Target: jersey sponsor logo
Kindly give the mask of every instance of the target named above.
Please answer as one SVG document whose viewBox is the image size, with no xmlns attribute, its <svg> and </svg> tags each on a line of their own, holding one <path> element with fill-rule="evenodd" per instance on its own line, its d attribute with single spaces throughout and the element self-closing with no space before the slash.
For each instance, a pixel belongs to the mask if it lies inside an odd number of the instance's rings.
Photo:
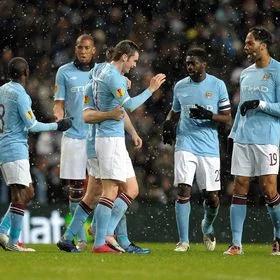
<svg viewBox="0 0 280 280">
<path fill-rule="evenodd" d="M 213 94 L 212 92 L 206 92 L 205 94 L 206 98 L 212 98 Z"/>
<path fill-rule="evenodd" d="M 264 93 L 267 93 L 269 91 L 268 87 L 260 85 L 261 86 L 255 86 L 247 85 L 245 86 L 241 86 L 242 91 L 248 93 L 255 93 L 256 91 Z"/>
<path fill-rule="evenodd" d="M 71 92 L 75 93 L 79 93 L 79 92 L 83 93 L 85 89 L 85 86 L 73 86 L 75 87 L 71 87 L 70 90 Z"/>
<path fill-rule="evenodd" d="M 25 115 L 28 120 L 31 120 L 34 116 L 32 111 L 28 111 L 28 113 L 27 111 Z"/>
<path fill-rule="evenodd" d="M 70 80 L 76 80 L 78 78 L 75 76 L 71 77 L 70 76 Z"/>
<path fill-rule="evenodd" d="M 266 81 L 270 79 L 271 78 L 271 74 L 269 73 L 265 73 L 262 79 L 262 80 Z"/>
<path fill-rule="evenodd" d="M 120 98 L 124 96 L 125 92 L 126 91 L 122 88 L 119 88 L 118 90 L 117 88 L 116 95 L 119 99 Z"/>
<path fill-rule="evenodd" d="M 183 106 L 183 110 L 188 116 L 189 114 L 190 108 L 197 108 L 195 104 L 191 104 Z M 199 105 L 202 107 L 213 112 L 214 112 L 214 107 L 211 105 Z"/>
<path fill-rule="evenodd" d="M 84 104 L 89 104 L 90 100 L 90 97 L 86 95 L 85 97 L 84 95 Z"/>
</svg>

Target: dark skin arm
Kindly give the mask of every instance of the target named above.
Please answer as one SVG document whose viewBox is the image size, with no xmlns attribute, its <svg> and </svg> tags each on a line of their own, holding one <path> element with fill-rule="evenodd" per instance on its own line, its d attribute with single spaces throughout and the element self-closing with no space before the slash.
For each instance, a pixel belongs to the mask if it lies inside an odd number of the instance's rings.
<svg viewBox="0 0 280 280">
<path fill-rule="evenodd" d="M 220 123 L 222 123 L 230 125 L 232 121 L 231 110 L 225 110 L 227 111 L 222 111 L 217 114 L 213 114 L 212 121 Z M 174 124 L 178 123 L 180 116 L 180 112 L 175 112 L 172 110 L 171 109 L 167 116 L 166 120 L 171 120 Z"/>
<path fill-rule="evenodd" d="M 175 124 L 177 124 L 179 120 L 180 116 L 180 112 L 175 112 L 172 110 L 170 110 L 166 118 L 166 120 L 170 120 Z"/>
<path fill-rule="evenodd" d="M 172 145 L 174 143 L 176 136 L 176 126 L 178 122 L 180 117 L 180 113 L 176 113 L 172 110 L 170 110 L 164 123 L 163 124 L 163 129 L 162 133 L 163 143 Z"/>
<path fill-rule="evenodd" d="M 222 111 L 217 114 L 213 114 L 212 121 L 220 123 L 225 123 L 223 124 L 231 125 L 232 121 L 231 110 L 225 110 L 227 111 Z"/>
<path fill-rule="evenodd" d="M 218 114 L 215 114 L 211 111 L 197 104 L 195 104 L 195 107 L 190 108 L 189 111 L 189 117 L 193 119 L 208 120 L 220 123 L 229 124 L 231 124 L 231 110 L 220 111 Z"/>
</svg>

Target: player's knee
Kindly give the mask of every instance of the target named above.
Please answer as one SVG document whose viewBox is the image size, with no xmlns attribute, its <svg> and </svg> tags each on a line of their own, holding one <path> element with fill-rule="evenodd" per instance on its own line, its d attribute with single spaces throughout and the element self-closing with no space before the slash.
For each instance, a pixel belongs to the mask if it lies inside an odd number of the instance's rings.
<svg viewBox="0 0 280 280">
<path fill-rule="evenodd" d="M 27 205 L 26 204 L 26 190 L 25 192 L 26 187 L 24 186 L 15 184 L 10 186 L 11 188 L 11 202 L 15 204 Z"/>
<path fill-rule="evenodd" d="M 104 197 L 105 197 L 113 201 L 117 198 L 118 194 L 118 187 L 114 186 L 113 186 L 110 188 L 106 187 L 105 189 L 103 186 L 103 190 L 101 196 Z"/>
<path fill-rule="evenodd" d="M 120 183 L 119 185 L 119 189 L 120 193 L 124 193 L 128 195 L 131 199 L 135 199 L 138 196 L 139 192 L 139 187 L 135 177 L 134 178 L 128 179 L 126 183 Z"/>
<path fill-rule="evenodd" d="M 264 196 L 266 201 L 268 202 L 272 200 L 278 195 L 279 195 L 276 189 L 265 189 L 264 191 L 263 189 Z"/>
<path fill-rule="evenodd" d="M 190 186 L 186 184 L 178 184 L 177 190 L 177 194 L 179 198 L 190 198 L 191 194 L 191 186 Z"/>
<path fill-rule="evenodd" d="M 206 190 L 205 195 L 205 204 L 211 207 L 216 208 L 217 208 L 220 202 L 219 198 L 218 191 L 207 192 Z"/>
<path fill-rule="evenodd" d="M 33 185 L 31 185 L 27 188 L 25 188 L 25 190 L 26 204 L 27 204 L 33 199 L 35 194 Z"/>
<path fill-rule="evenodd" d="M 83 198 L 85 191 L 84 187 L 84 183 L 81 179 L 80 181 L 71 181 L 69 187 L 69 200 L 74 201 L 79 201 Z"/>
<path fill-rule="evenodd" d="M 247 177 L 236 176 L 234 181 L 234 185 L 233 192 L 234 194 L 247 195 L 249 187 L 249 178 Z"/>
<path fill-rule="evenodd" d="M 277 188 L 277 177 L 273 175 L 268 175 L 270 176 L 264 176 L 260 178 L 260 185 L 263 192 L 276 192 Z"/>
<path fill-rule="evenodd" d="M 275 207 L 280 205 L 280 196 L 278 192 L 273 192 L 272 194 L 272 192 L 268 194 L 265 194 L 265 199 L 267 206 L 271 207 Z"/>
<path fill-rule="evenodd" d="M 127 193 L 127 194 L 132 200 L 136 198 L 137 197 L 139 193 L 139 189 L 137 188 L 138 189 L 134 189 L 128 192 Z"/>
<path fill-rule="evenodd" d="M 99 199 L 102 193 L 102 189 L 101 188 L 99 189 L 95 189 L 90 192 L 86 192 L 86 193 L 83 199 L 84 200 L 86 201 L 88 205 L 94 205 Z"/>
<path fill-rule="evenodd" d="M 94 189 L 92 193 L 94 194 L 92 195 L 96 198 L 97 196 L 99 198 L 101 196 L 102 192 L 102 187 Z"/>
</svg>

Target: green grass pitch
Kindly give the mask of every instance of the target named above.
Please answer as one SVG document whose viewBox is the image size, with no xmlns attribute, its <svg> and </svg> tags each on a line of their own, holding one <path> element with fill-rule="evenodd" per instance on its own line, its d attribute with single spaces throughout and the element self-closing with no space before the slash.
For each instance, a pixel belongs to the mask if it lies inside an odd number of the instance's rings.
<svg viewBox="0 0 280 280">
<path fill-rule="evenodd" d="M 257 280 L 280 279 L 280 256 L 270 256 L 271 245 L 257 244 L 244 244 L 245 255 L 239 256 L 223 256 L 222 252 L 228 247 L 224 244 L 219 244 L 214 252 L 207 252 L 202 244 L 191 244 L 191 248 L 189 252 L 185 253 L 179 253 L 173 251 L 175 245 L 168 243 L 150 243 L 148 244 L 140 244 L 152 248 L 152 253 L 146 256 L 126 254 L 92 254 L 89 249 L 85 253 L 74 254 L 58 251 L 55 245 L 32 245 L 38 251 L 34 253 L 21 253 L 0 251 L 0 280 L 7 280 L 13 279 L 18 280 L 48 279 L 53 280 L 113 279 L 127 279 L 132 280 L 143 279 L 169 279 L 173 280 L 182 279 L 188 280 L 192 279 L 235 280 Z"/>
</svg>

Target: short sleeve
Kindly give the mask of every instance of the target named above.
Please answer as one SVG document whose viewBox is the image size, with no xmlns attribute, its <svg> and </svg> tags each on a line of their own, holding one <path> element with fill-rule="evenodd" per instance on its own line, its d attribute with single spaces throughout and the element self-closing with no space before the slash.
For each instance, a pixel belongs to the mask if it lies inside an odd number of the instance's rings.
<svg viewBox="0 0 280 280">
<path fill-rule="evenodd" d="M 86 85 L 84 93 L 83 110 L 90 109 L 95 109 L 95 102 L 93 92 L 93 82 L 91 81 Z"/>
<path fill-rule="evenodd" d="M 110 77 L 109 84 L 109 88 L 111 92 L 119 104 L 122 106 L 130 99 L 130 97 L 127 91 L 127 87 L 125 78 L 120 75 L 113 75 Z"/>
<path fill-rule="evenodd" d="M 177 96 L 177 89 L 176 84 L 173 91 L 173 99 L 172 110 L 175 112 L 180 112 L 181 110 L 181 108 L 180 103 Z"/>
<path fill-rule="evenodd" d="M 280 65 L 278 68 L 278 72 L 277 70 L 276 75 L 275 81 L 276 79 L 275 83 L 276 87 L 276 93 L 277 101 L 280 102 Z"/>
<path fill-rule="evenodd" d="M 30 97 L 26 94 L 20 94 L 18 97 L 18 110 L 21 117 L 27 129 L 29 129 L 33 127 L 36 123 L 37 121 L 35 116 L 31 108 L 31 101 Z"/>
<path fill-rule="evenodd" d="M 55 83 L 54 96 L 54 100 L 65 100 L 66 89 L 65 88 L 65 78 L 63 72 L 61 68 L 59 68 L 56 75 Z"/>
<path fill-rule="evenodd" d="M 224 82 L 220 80 L 219 85 L 219 103 L 218 108 L 219 106 L 219 111 L 223 111 L 230 110 L 231 108 L 230 102 L 227 89 L 225 84 Z"/>
</svg>

